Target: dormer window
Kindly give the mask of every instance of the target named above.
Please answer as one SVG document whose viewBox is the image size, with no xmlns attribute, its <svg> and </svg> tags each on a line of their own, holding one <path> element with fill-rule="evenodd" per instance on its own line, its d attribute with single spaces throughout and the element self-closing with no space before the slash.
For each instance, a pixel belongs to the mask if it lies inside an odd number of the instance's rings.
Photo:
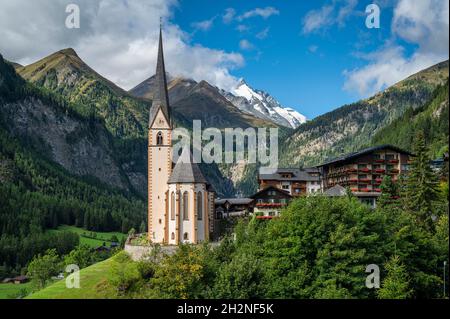
<svg viewBox="0 0 450 319">
<path fill-rule="evenodd" d="M 158 132 L 157 135 L 157 145 L 163 145 L 163 139 L 162 132 Z"/>
</svg>

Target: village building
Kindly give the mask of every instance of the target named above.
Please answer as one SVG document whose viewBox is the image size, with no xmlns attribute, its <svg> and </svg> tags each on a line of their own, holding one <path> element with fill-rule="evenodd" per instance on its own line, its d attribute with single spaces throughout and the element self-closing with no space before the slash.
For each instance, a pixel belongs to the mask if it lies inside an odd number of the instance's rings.
<svg viewBox="0 0 450 319">
<path fill-rule="evenodd" d="M 193 162 L 189 150 L 178 159 L 177 163 L 173 166 L 172 155 L 172 141 L 173 121 L 169 99 L 164 61 L 162 34 L 160 30 L 156 72 L 155 79 L 156 87 L 149 116 L 148 147 L 148 238 L 151 242 L 169 245 L 177 245 L 181 243 L 187 243 L 196 244 L 209 239 L 214 209 L 214 192 L 197 165 Z"/>
<path fill-rule="evenodd" d="M 216 219 L 228 218 L 229 217 L 247 216 L 253 212 L 253 198 L 225 198 L 223 199 L 219 199 L 215 200 L 215 205 Z"/>
<path fill-rule="evenodd" d="M 258 218 L 272 218 L 280 215 L 281 210 L 289 204 L 293 197 L 288 191 L 280 189 L 275 186 L 269 186 L 262 190 L 251 196 L 254 202 L 253 214 Z"/>
<path fill-rule="evenodd" d="M 357 152 L 351 153 L 327 162 L 318 166 L 322 179 L 322 184 L 325 191 L 337 185 L 349 189 L 352 193 L 362 201 L 373 207 L 376 207 L 376 199 L 380 196 L 381 192 L 380 186 L 385 175 L 389 175 L 395 183 L 397 182 L 402 174 L 406 174 L 409 168 L 412 155 L 411 153 L 391 145 L 382 145 L 374 147 L 367 148 Z"/>
<path fill-rule="evenodd" d="M 281 189 L 289 193 L 290 195 L 295 197 L 305 195 L 309 195 L 322 192 L 320 172 L 319 168 L 279 168 L 274 172 L 268 172 L 264 169 L 259 170 L 258 178 L 259 190 L 263 190 L 269 186 L 273 186 L 279 189 Z"/>
</svg>

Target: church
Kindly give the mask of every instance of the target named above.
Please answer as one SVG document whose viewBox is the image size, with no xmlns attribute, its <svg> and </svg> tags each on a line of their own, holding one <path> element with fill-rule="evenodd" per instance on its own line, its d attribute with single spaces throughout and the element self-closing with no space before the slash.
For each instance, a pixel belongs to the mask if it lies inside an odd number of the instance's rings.
<svg viewBox="0 0 450 319">
<path fill-rule="evenodd" d="M 192 162 L 192 156 L 180 156 L 175 166 L 172 160 L 172 134 L 174 126 L 168 93 L 162 41 L 162 31 L 160 30 L 155 82 L 156 87 L 149 115 L 148 148 L 148 238 L 151 242 L 166 245 L 177 245 L 181 243 L 195 244 L 208 240 L 213 226 L 214 198 L 214 191 L 200 170 L 197 164 Z"/>
</svg>

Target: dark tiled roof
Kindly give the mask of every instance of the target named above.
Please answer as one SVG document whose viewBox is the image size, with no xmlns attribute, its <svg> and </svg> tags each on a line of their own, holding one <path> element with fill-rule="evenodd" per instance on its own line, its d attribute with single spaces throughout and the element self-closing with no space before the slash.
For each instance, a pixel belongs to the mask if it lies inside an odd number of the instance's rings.
<svg viewBox="0 0 450 319">
<path fill-rule="evenodd" d="M 270 190 L 274 190 L 275 191 L 283 194 L 288 196 L 289 197 L 293 197 L 287 191 L 279 189 L 279 188 L 273 186 L 269 186 L 264 189 L 259 191 L 250 197 L 251 198 L 253 199 L 263 193 Z"/>
<path fill-rule="evenodd" d="M 319 170 L 316 168 L 306 168 L 302 169 L 296 168 L 278 168 L 275 173 L 265 173 L 260 170 L 259 175 L 259 179 L 266 180 L 290 181 L 320 181 L 320 176 L 313 176 L 309 173 L 319 173 Z M 282 177 L 282 173 L 289 173 L 293 175 L 292 177 Z"/>
<path fill-rule="evenodd" d="M 219 199 L 215 201 L 215 204 L 220 205 L 225 204 L 223 203 L 228 202 L 233 205 L 246 205 L 253 201 L 253 199 L 251 198 L 225 198 L 223 199 Z"/>
<path fill-rule="evenodd" d="M 164 59 L 162 39 L 162 32 L 160 29 L 157 63 L 155 79 L 156 85 L 156 89 L 154 94 L 149 116 L 149 126 L 152 124 L 157 114 L 159 109 L 161 109 L 166 118 L 169 122 L 171 121 L 170 116 L 169 98 L 168 97 L 167 84 L 165 68 Z"/>
<path fill-rule="evenodd" d="M 364 155 L 377 151 L 385 149 L 389 149 L 394 151 L 412 156 L 414 155 L 412 153 L 392 145 L 386 144 L 385 145 L 381 145 L 368 148 L 355 152 L 344 155 L 331 160 L 317 166 L 318 167 L 324 166 L 330 164 L 340 162 L 344 162 L 358 157 Z"/>
<path fill-rule="evenodd" d="M 347 194 L 347 190 L 342 186 L 338 184 L 326 190 L 324 193 L 325 196 L 335 197 L 340 196 L 344 196 Z"/>
<path fill-rule="evenodd" d="M 200 169 L 197 164 L 193 162 L 192 157 L 189 151 L 189 156 L 185 156 L 181 155 L 178 160 L 176 164 L 168 181 L 168 184 L 183 183 L 199 183 L 208 184 L 207 180 L 204 177 Z"/>
</svg>

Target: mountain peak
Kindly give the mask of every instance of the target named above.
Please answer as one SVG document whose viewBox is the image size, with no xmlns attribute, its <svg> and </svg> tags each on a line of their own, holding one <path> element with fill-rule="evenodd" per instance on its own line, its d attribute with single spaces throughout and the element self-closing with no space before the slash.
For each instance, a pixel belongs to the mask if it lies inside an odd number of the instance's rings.
<svg viewBox="0 0 450 319">
<path fill-rule="evenodd" d="M 306 117 L 291 108 L 284 107 L 274 98 L 267 93 L 261 90 L 254 89 L 242 78 L 238 81 L 238 85 L 229 92 L 222 92 L 225 97 L 242 111 L 264 119 L 269 119 L 280 125 L 282 125 L 286 127 L 295 128 L 306 121 Z"/>
<path fill-rule="evenodd" d="M 57 53 L 66 55 L 73 56 L 79 58 L 78 54 L 76 52 L 73 48 L 67 48 L 63 49 L 57 52 Z"/>
<path fill-rule="evenodd" d="M 248 85 L 244 78 L 240 78 L 239 82 L 238 83 L 237 87 L 245 85 L 245 86 L 249 86 Z"/>
</svg>

